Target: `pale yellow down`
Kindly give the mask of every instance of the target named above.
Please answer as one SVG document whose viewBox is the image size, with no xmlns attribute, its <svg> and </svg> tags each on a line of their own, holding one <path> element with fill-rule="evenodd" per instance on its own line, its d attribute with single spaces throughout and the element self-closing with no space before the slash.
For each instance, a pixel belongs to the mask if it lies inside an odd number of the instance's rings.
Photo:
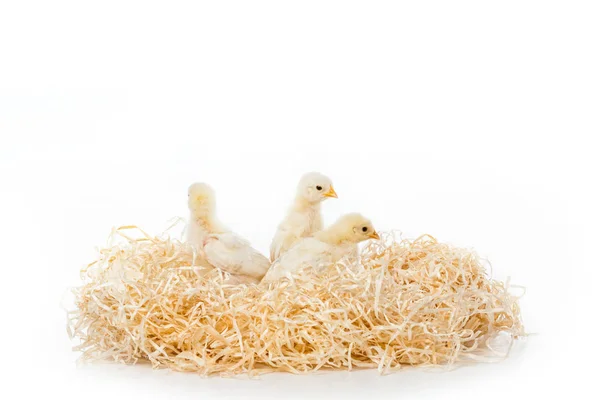
<svg viewBox="0 0 600 400">
<path fill-rule="evenodd" d="M 337 196 L 330 179 L 326 176 L 316 172 L 312 172 L 304 175 L 299 182 L 294 200 L 286 216 L 279 225 L 272 241 L 270 249 L 270 255 L 271 261 L 274 261 L 286 252 L 300 239 L 307 237 L 323 229 L 321 210 L 321 202 L 328 198 Z"/>
<path fill-rule="evenodd" d="M 265 282 L 275 281 L 283 277 L 288 277 L 305 267 L 311 267 L 317 270 L 336 262 L 345 256 L 355 255 L 357 248 L 357 244 L 368 239 L 380 239 L 370 220 L 357 213 L 343 215 L 336 222 L 326 229 L 315 233 L 312 237 L 300 239 L 293 247 L 274 262 L 263 280 Z"/>
<path fill-rule="evenodd" d="M 195 183 L 188 188 L 188 205 L 190 212 L 190 218 L 187 231 L 187 240 L 196 247 L 203 258 L 209 265 L 232 274 L 230 283 L 242 283 L 259 282 L 270 266 L 269 260 L 259 252 L 253 248 L 247 240 L 232 232 L 221 224 L 216 217 L 216 204 L 214 191 L 210 186 L 204 183 Z"/>
</svg>

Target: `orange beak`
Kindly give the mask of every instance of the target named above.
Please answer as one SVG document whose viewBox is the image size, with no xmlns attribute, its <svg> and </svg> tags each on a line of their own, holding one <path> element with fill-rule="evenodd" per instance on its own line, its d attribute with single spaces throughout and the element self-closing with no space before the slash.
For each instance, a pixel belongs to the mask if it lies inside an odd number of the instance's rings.
<svg viewBox="0 0 600 400">
<path fill-rule="evenodd" d="M 380 240 L 380 237 L 376 231 L 374 231 L 368 236 L 373 239 Z"/>
<path fill-rule="evenodd" d="M 334 186 L 330 186 L 330 187 L 329 191 L 323 194 L 323 196 L 328 197 L 334 198 L 338 198 L 338 196 L 333 187 Z"/>
</svg>

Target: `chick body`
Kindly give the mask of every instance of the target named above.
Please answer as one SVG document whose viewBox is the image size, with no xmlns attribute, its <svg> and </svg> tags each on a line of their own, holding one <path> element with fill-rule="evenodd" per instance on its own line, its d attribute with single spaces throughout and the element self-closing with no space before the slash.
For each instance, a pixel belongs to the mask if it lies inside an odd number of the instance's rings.
<svg viewBox="0 0 600 400">
<path fill-rule="evenodd" d="M 251 282 L 259 282 L 270 266 L 269 260 L 259 252 L 253 248 L 249 242 L 240 236 L 232 232 L 218 221 L 215 214 L 216 206 L 214 192 L 208 185 L 201 183 L 195 183 L 188 189 L 188 206 L 190 210 L 190 219 L 187 231 L 187 240 L 203 253 L 204 259 L 210 266 L 218 268 L 231 274 L 230 283 Z"/>
<path fill-rule="evenodd" d="M 209 235 L 205 241 L 204 247 L 204 251 L 207 261 L 213 266 L 234 275 L 242 275 L 254 279 L 257 283 L 261 280 L 270 266 L 269 260 L 259 252 L 253 248 L 249 242 L 234 233 L 228 232 L 227 233 L 215 234 Z"/>
<path fill-rule="evenodd" d="M 321 202 L 329 197 L 338 197 L 329 178 L 319 173 L 312 172 L 303 176 L 299 182 L 295 199 L 284 220 L 280 223 L 272 241 L 270 249 L 270 257 L 273 262 L 296 244 L 300 239 L 308 237 L 317 232 L 323 229 L 323 225 L 321 213 Z"/>
<path fill-rule="evenodd" d="M 347 214 L 339 219 L 332 225 L 326 229 L 316 233 L 311 237 L 301 239 L 287 252 L 275 261 L 262 281 L 270 282 L 295 273 L 304 267 L 309 267 L 319 270 L 338 261 L 346 255 L 355 256 L 357 249 L 357 243 L 371 238 L 380 239 L 368 219 L 359 214 Z"/>
</svg>

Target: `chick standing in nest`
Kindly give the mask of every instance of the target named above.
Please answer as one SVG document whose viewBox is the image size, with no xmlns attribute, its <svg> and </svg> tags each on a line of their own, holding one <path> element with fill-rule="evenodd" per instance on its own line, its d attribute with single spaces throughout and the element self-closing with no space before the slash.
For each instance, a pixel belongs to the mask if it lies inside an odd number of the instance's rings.
<svg viewBox="0 0 600 400">
<path fill-rule="evenodd" d="M 205 183 L 193 183 L 188 190 L 188 205 L 190 212 L 190 219 L 187 231 L 187 241 L 196 246 L 198 250 L 202 252 L 208 264 L 231 274 L 230 283 L 258 283 L 262 278 L 270 266 L 269 260 L 251 246 L 249 242 L 232 232 L 221 224 L 216 217 L 215 213 L 216 209 L 215 195 L 213 189 Z"/>
<path fill-rule="evenodd" d="M 274 262 L 262 281 L 268 282 L 277 280 L 285 276 L 289 276 L 304 267 L 309 266 L 317 270 L 337 262 L 344 256 L 356 253 L 358 243 L 370 239 L 379 239 L 379 236 L 368 219 L 357 213 L 343 215 L 336 222 L 326 229 L 316 233 L 311 237 L 301 239 L 287 252 Z"/>
<path fill-rule="evenodd" d="M 313 172 L 303 176 L 298 184 L 296 197 L 285 219 L 281 222 L 273 239 L 270 249 L 270 255 L 271 261 L 274 261 L 291 248 L 297 242 L 303 238 L 310 236 L 314 233 L 323 229 L 321 210 L 321 202 L 330 197 L 336 198 L 338 197 L 329 178 L 319 173 Z"/>
</svg>

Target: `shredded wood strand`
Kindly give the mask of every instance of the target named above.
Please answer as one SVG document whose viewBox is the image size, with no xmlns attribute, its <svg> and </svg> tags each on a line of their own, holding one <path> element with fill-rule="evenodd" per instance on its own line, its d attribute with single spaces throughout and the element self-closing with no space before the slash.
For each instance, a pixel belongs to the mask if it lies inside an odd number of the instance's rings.
<svg viewBox="0 0 600 400">
<path fill-rule="evenodd" d="M 98 259 L 82 270 L 83 286 L 74 289 L 75 309 L 69 313 L 68 333 L 80 343 L 74 349 L 82 352 L 82 360 L 108 359 L 126 363 L 149 361 L 155 367 L 167 367 L 174 370 L 226 375 L 244 373 L 252 375 L 270 371 L 304 373 L 321 369 L 377 368 L 381 373 L 388 373 L 407 365 L 450 365 L 460 361 L 489 359 L 507 355 L 494 348 L 493 340 L 503 335 L 511 341 L 524 334 L 517 297 L 509 293 L 507 284 L 490 279 L 480 258 L 470 251 L 437 242 L 433 237 L 425 235 L 415 240 L 400 240 L 392 233 L 382 235 L 383 240 L 371 243 L 362 249 L 359 261 L 343 260 L 319 273 L 306 269 L 294 277 L 294 281 L 285 280 L 267 285 L 225 285 L 226 273 L 195 265 L 196 256 L 189 245 L 165 235 L 154 237 L 134 226 L 124 226 L 113 231 L 108 247 L 100 250 Z"/>
</svg>

